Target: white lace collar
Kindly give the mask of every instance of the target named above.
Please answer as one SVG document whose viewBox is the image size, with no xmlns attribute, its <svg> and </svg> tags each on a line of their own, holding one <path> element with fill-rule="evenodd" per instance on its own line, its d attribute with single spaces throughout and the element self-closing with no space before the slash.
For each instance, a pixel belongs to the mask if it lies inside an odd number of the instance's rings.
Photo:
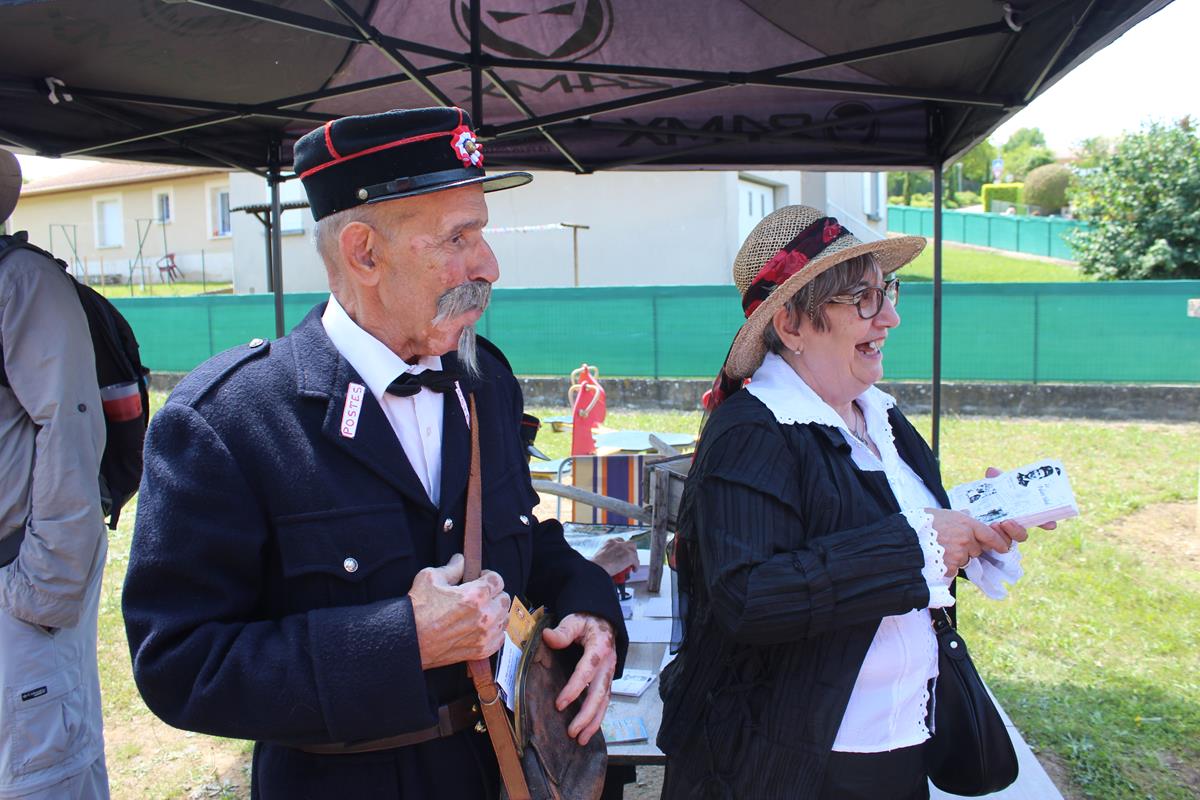
<svg viewBox="0 0 1200 800">
<path fill-rule="evenodd" d="M 762 364 L 754 374 L 746 390 L 766 405 L 780 424 L 802 424 L 815 423 L 835 428 L 851 434 L 843 418 L 811 388 L 777 353 L 767 353 Z M 881 422 L 888 430 L 887 412 L 897 403 L 892 396 L 872 386 L 856 398 L 866 420 L 869 434 L 874 438 Z"/>
</svg>

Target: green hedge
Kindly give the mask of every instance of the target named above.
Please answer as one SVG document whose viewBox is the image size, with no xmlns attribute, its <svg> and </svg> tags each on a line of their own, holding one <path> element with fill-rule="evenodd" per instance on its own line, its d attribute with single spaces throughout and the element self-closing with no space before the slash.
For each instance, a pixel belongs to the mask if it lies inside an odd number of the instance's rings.
<svg viewBox="0 0 1200 800">
<path fill-rule="evenodd" d="M 983 184 L 982 189 L 982 205 L 985 212 L 992 212 L 992 202 L 998 201 L 1017 205 L 1021 203 L 1023 183 L 999 183 Z"/>
</svg>

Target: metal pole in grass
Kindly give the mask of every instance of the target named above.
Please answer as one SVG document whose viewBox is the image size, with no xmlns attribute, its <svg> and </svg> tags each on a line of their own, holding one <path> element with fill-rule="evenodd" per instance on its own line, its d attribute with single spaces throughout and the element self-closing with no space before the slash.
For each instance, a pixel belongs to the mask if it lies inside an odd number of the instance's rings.
<svg viewBox="0 0 1200 800">
<path fill-rule="evenodd" d="M 281 195 L 280 191 L 281 177 L 281 141 L 276 137 L 270 144 L 268 158 L 269 162 L 268 175 L 271 196 L 270 225 L 269 232 L 272 250 L 270 267 L 273 278 L 272 285 L 274 297 L 275 325 L 276 338 L 281 338 L 284 334 L 284 307 L 281 250 Z"/>
<path fill-rule="evenodd" d="M 935 458 L 940 458 L 941 371 L 942 343 L 942 180 L 943 168 L 940 162 L 933 167 L 933 219 L 934 231 L 933 254 L 933 316 L 932 349 L 932 409 L 931 447 Z"/>
<path fill-rule="evenodd" d="M 1200 318 L 1200 298 L 1193 298 L 1188 300 L 1187 311 L 1189 317 Z M 1196 533 L 1200 536 L 1200 467 L 1198 467 L 1197 480 L 1197 495 L 1196 518 Z"/>
</svg>

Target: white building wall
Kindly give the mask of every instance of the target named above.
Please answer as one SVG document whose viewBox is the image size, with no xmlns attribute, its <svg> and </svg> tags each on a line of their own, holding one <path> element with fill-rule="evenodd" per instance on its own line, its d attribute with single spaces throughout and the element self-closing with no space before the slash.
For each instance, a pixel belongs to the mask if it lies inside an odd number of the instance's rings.
<svg viewBox="0 0 1200 800">
<path fill-rule="evenodd" d="M 684 172 L 615 172 L 581 176 L 558 172 L 535 172 L 534 182 L 524 187 L 488 194 L 490 241 L 500 263 L 500 287 L 538 287 L 571 286 L 575 283 L 572 231 L 564 228 L 519 232 L 505 229 L 571 223 L 590 226 L 578 232 L 579 284 L 589 286 L 731 283 L 731 265 L 741 243 L 738 231 L 738 183 L 741 178 L 772 187 L 775 207 L 797 203 L 830 206 L 830 211 L 861 236 L 871 230 L 883 235 L 884 222 L 867 220 L 863 207 L 863 176 L 859 173 L 805 173 L 797 171 L 692 171 Z M 266 292 L 265 227 L 253 216 L 243 212 L 233 213 L 236 293 Z M 283 236 L 284 287 L 287 292 L 327 291 L 325 272 L 312 245 L 312 216 L 307 210 L 298 213 L 304 229 Z M 256 176 L 242 172 L 231 177 L 232 205 L 237 206 L 267 202 L 265 182 Z"/>
</svg>

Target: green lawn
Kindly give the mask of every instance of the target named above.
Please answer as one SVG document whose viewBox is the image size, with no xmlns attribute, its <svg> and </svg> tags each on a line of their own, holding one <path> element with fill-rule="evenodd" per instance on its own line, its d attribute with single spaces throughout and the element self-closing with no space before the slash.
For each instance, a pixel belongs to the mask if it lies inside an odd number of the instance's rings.
<svg viewBox="0 0 1200 800">
<path fill-rule="evenodd" d="M 1200 579 L 1168 545 L 1155 549 L 1123 536 L 1122 520 L 1140 509 L 1161 503 L 1195 500 L 1200 426 L 1029 420 L 949 419 L 943 422 L 943 460 L 947 486 L 982 474 L 987 465 L 1010 467 L 1048 456 L 1059 457 L 1068 467 L 1083 515 L 1052 532 L 1037 532 L 1023 550 L 1026 575 L 1005 602 L 994 603 L 968 587 L 960 592 L 961 623 L 982 673 L 1033 748 L 1065 765 L 1072 796 L 1109 800 L 1182 800 L 1197 797 L 1200 758 Z M 150 716 L 133 686 L 120 611 L 120 596 L 135 509 L 130 508 L 112 537 L 100 619 L 100 652 L 109 764 L 114 798 L 248 797 L 247 744 L 174 731 Z M 610 412 L 608 427 L 694 433 L 699 413 Z M 553 433 L 547 424 L 538 435 L 538 447 L 554 458 L 569 453 L 570 433 Z M 1181 530 L 1163 532 L 1163 542 L 1195 536 L 1190 519 Z M 563 408 L 530 409 L 542 418 L 567 414 Z M 161 405 L 163 394 L 152 393 L 152 409 Z M 927 434 L 928 416 L 913 420 Z"/>
<path fill-rule="evenodd" d="M 943 468 L 947 487 L 982 475 L 987 466 L 1014 467 L 1044 457 L 1059 457 L 1068 468 L 1082 513 L 1053 532 L 1036 531 L 1023 550 L 1026 575 L 1014 588 L 1010 599 L 994 603 L 969 587 L 960 592 L 961 623 L 980 670 L 1035 751 L 1044 751 L 1065 765 L 1077 796 L 1107 800 L 1182 800 L 1200 795 L 1200 575 L 1164 548 L 1157 552 L 1121 538 L 1121 519 L 1152 504 L 1196 499 L 1200 425 L 1162 425 L 1067 421 L 948 418 L 943 421 Z M 605 424 L 611 428 L 696 432 L 700 414 L 609 413 Z M 553 434 L 547 424 L 538 434 L 537 446 L 552 458 L 569 454 L 570 433 Z M 1164 533 L 1164 538 L 1195 536 L 1190 516 L 1186 529 Z M 539 417 L 567 415 L 566 409 L 531 409 Z M 928 416 L 912 420 L 927 437 L 930 423 Z"/>
<path fill-rule="evenodd" d="M 147 297 L 166 297 L 196 295 L 203 293 L 232 293 L 232 283 L 228 281 L 223 282 L 178 281 L 166 284 L 149 281 L 143 288 L 139 283 L 118 285 L 93 286 L 97 291 L 109 298 Z"/>
<path fill-rule="evenodd" d="M 1016 257 L 996 252 L 976 249 L 945 243 L 943 247 L 943 277 L 944 281 L 967 282 L 1076 282 L 1093 280 L 1073 265 Z M 900 274 L 903 280 L 918 281 L 932 281 L 933 275 L 932 242 L 911 265 L 905 267 Z"/>
</svg>

